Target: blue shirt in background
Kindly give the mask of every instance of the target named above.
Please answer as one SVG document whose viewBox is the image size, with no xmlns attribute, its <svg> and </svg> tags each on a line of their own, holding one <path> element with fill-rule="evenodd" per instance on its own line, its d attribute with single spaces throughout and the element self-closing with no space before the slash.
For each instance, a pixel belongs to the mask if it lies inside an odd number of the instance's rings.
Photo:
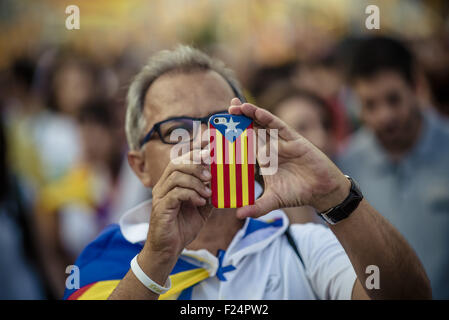
<svg viewBox="0 0 449 320">
<path fill-rule="evenodd" d="M 398 163 L 393 163 L 372 133 L 365 129 L 360 129 L 352 138 L 347 149 L 336 162 L 343 172 L 355 178 L 359 183 L 366 199 L 386 218 L 393 224 L 408 241 L 414 249 L 422 262 L 430 279 L 435 299 L 449 299 L 449 125 L 432 113 L 423 113 L 423 127 L 417 143 L 410 153 Z"/>
</svg>

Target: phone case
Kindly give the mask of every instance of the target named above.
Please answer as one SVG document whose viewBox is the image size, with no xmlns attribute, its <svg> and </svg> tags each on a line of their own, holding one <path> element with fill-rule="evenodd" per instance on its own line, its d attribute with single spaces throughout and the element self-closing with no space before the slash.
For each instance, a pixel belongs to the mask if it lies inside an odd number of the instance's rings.
<svg viewBox="0 0 449 320">
<path fill-rule="evenodd" d="M 254 204 L 255 184 L 254 186 L 255 152 L 255 137 L 252 119 L 242 115 L 216 114 L 209 119 L 211 167 L 211 175 L 212 205 L 217 208 L 235 208 L 244 206 Z"/>
</svg>

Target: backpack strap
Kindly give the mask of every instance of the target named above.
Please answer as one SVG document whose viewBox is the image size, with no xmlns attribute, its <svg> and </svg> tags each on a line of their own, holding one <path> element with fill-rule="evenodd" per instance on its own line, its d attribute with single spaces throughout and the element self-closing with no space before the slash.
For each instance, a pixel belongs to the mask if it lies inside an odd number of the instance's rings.
<svg viewBox="0 0 449 320">
<path fill-rule="evenodd" d="M 287 240 L 289 244 L 292 248 L 299 259 L 305 271 L 306 269 L 304 262 L 297 246 L 292 235 L 291 234 L 290 227 L 289 225 L 284 234 L 286 235 Z M 318 300 L 317 296 L 312 287 L 310 284 L 310 283 L 306 276 L 306 280 L 309 284 L 310 289 L 314 299 Z"/>
<path fill-rule="evenodd" d="M 286 237 L 289 244 L 292 248 L 302 264 L 304 269 L 305 269 L 305 265 L 303 261 L 302 257 L 296 244 L 294 240 L 292 234 L 291 236 L 290 226 L 288 226 L 285 232 Z"/>
</svg>

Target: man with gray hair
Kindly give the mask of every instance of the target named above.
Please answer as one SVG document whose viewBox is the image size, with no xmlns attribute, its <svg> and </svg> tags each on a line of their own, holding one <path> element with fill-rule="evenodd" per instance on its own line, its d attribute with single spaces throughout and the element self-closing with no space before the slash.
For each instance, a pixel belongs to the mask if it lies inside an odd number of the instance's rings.
<svg viewBox="0 0 449 320">
<path fill-rule="evenodd" d="M 418 258 L 399 233 L 368 204 L 353 180 L 343 175 L 325 155 L 278 118 L 267 111 L 244 102 L 238 82 L 223 64 L 190 47 L 180 46 L 172 51 L 163 51 L 153 56 L 137 76 L 129 89 L 126 129 L 129 145 L 128 162 L 143 185 L 152 189 L 152 199 L 125 213 L 119 224 L 108 227 L 81 255 L 76 264 L 80 269 L 80 286 L 71 286 L 66 290 L 65 299 L 309 299 L 432 298 L 429 282 Z M 264 190 L 255 182 L 256 204 L 234 209 L 216 209 L 209 205 L 211 172 L 208 165 L 169 160 L 171 147 L 177 142 L 170 139 L 172 130 L 183 128 L 190 133 L 190 153 L 180 157 L 190 157 L 197 138 L 201 138 L 193 123 L 199 120 L 205 130 L 210 115 L 226 112 L 252 118 L 258 127 L 279 131 L 278 168 L 276 174 L 264 177 Z M 329 228 L 314 224 L 291 225 L 281 208 L 311 205 L 327 220 Z"/>
</svg>

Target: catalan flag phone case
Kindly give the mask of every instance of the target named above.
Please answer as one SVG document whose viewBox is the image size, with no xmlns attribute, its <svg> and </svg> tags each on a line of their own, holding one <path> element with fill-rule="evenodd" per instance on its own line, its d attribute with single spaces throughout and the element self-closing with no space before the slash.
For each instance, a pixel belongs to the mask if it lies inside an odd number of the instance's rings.
<svg viewBox="0 0 449 320">
<path fill-rule="evenodd" d="M 209 120 L 210 143 L 211 159 L 211 175 L 212 205 L 217 208 L 235 208 L 244 206 L 254 204 L 254 196 L 255 140 L 255 136 L 253 128 L 253 120 L 243 115 L 215 114 Z"/>
</svg>

